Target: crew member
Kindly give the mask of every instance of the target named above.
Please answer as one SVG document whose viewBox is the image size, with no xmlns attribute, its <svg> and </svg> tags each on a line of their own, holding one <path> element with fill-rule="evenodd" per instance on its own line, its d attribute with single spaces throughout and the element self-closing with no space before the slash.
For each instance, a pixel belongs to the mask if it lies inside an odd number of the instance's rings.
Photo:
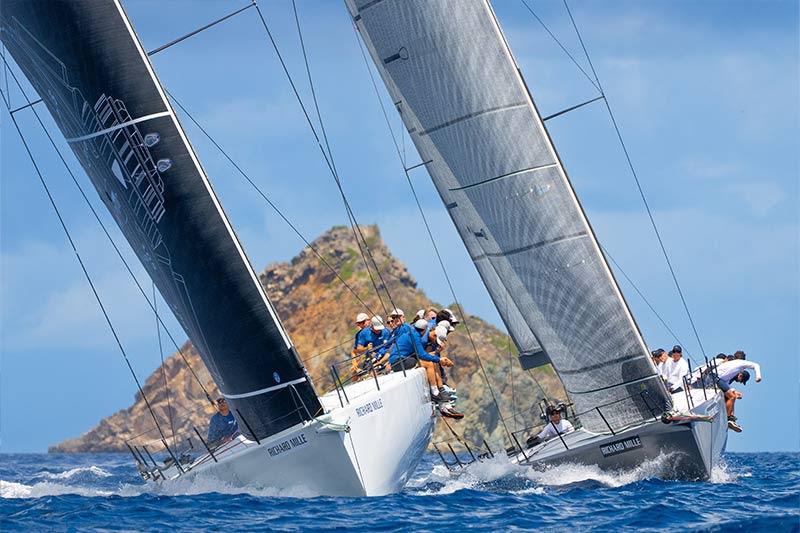
<svg viewBox="0 0 800 533">
<path fill-rule="evenodd" d="M 231 440 L 239 431 L 236 420 L 230 410 L 225 397 L 219 397 L 216 401 L 217 412 L 210 418 L 207 439 L 209 447 L 217 447 Z"/>
<path fill-rule="evenodd" d="M 365 313 L 361 312 L 356 316 L 355 320 L 355 324 L 358 329 L 355 335 L 353 348 L 352 355 L 355 356 L 359 354 L 358 349 L 359 343 L 364 339 L 360 339 L 360 335 L 366 330 L 367 330 L 370 322 L 370 317 Z"/>
<path fill-rule="evenodd" d="M 665 369 L 667 385 L 671 393 L 675 393 L 683 390 L 683 378 L 690 373 L 689 364 L 682 356 L 682 347 L 676 344 L 669 353 L 671 360 L 666 361 Z"/>
<path fill-rule="evenodd" d="M 419 336 L 410 325 L 405 323 L 405 315 L 401 309 L 394 309 L 389 315 L 395 327 L 392 333 L 394 345 L 389 360 L 393 371 L 402 371 L 403 368 L 407 369 L 415 367 L 417 360 L 440 364 L 447 367 L 453 364 L 447 357 L 430 354 L 426 352 Z M 435 365 L 427 365 L 425 369 L 433 400 L 437 402 L 442 401 L 439 389 L 441 378 L 435 370 Z"/>
<path fill-rule="evenodd" d="M 529 447 L 545 442 L 560 435 L 566 434 L 574 431 L 574 426 L 567 420 L 562 418 L 560 409 L 554 405 L 548 405 L 546 409 L 546 413 L 549 419 L 548 423 L 542 431 L 537 435 L 533 437 L 529 437 L 526 442 Z"/>
</svg>

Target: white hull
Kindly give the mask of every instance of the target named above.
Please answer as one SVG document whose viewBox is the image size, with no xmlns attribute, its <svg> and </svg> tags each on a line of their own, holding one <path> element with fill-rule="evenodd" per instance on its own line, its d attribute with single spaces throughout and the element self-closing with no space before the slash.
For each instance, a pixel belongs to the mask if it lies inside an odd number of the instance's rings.
<svg viewBox="0 0 800 533">
<path fill-rule="evenodd" d="M 563 442 L 558 438 L 527 449 L 513 458 L 516 463 L 536 466 L 556 465 L 563 463 L 577 463 L 597 466 L 602 469 L 611 471 L 635 468 L 648 461 L 667 458 L 660 474 L 663 478 L 688 480 L 709 479 L 714 466 L 718 464 L 726 445 L 727 437 L 727 419 L 723 397 L 712 389 L 705 393 L 700 389 L 692 391 L 694 408 L 688 408 L 684 392 L 673 395 L 674 406 L 682 412 L 713 417 L 711 421 L 693 421 L 665 424 L 660 421 L 652 421 L 618 432 L 614 435 L 592 433 L 582 429 L 563 435 Z"/>
<path fill-rule="evenodd" d="M 349 404 L 342 396 L 342 407 L 335 391 L 320 398 L 327 414 L 311 422 L 295 426 L 258 443 L 240 437 L 215 452 L 216 462 L 207 456 L 184 468 L 186 472 L 181 475 L 174 466 L 164 471 L 167 481 L 207 477 L 230 485 L 296 491 L 303 494 L 338 496 L 377 496 L 401 491 L 413 473 L 428 445 L 433 432 L 435 419 L 424 372 L 419 368 L 403 373 L 394 373 L 379 377 L 380 392 L 372 378 L 345 387 Z M 338 424 L 347 424 L 349 432 L 339 429 Z"/>
</svg>

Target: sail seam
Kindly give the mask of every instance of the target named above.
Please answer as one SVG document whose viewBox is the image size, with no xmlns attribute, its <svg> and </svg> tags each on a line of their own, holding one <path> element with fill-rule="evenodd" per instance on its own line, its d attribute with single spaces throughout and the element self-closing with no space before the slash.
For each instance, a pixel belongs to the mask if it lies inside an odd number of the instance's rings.
<svg viewBox="0 0 800 533">
<path fill-rule="evenodd" d="M 661 378 L 657 375 L 652 375 L 646 377 L 620 383 L 586 391 L 579 391 L 579 392 L 568 390 L 567 392 L 570 394 L 581 395 L 594 393 L 616 388 L 623 386 L 630 385 L 647 381 L 656 378 Z"/>
<path fill-rule="evenodd" d="M 502 179 L 533 171 L 559 167 L 557 163 L 551 163 L 549 164 L 526 168 L 508 173 L 471 184 L 460 187 L 448 189 L 452 192 L 460 191 L 493 182 Z"/>
<path fill-rule="evenodd" d="M 458 123 L 487 114 L 494 113 L 494 112 L 527 107 L 527 103 L 523 102 L 516 102 L 516 103 L 495 107 L 473 112 L 432 127 L 419 132 L 419 136 L 425 136 Z"/>
<path fill-rule="evenodd" d="M 575 374 L 598 369 L 602 367 L 619 363 L 636 359 L 642 359 L 646 356 L 638 353 L 630 354 L 606 361 L 578 369 L 569 369 L 563 370 L 559 369 L 559 374 Z"/>
<path fill-rule="evenodd" d="M 372 0 L 372 1 L 365 4 L 360 8 L 356 8 L 358 9 L 358 13 L 360 13 L 384 1 L 385 0 Z"/>
<path fill-rule="evenodd" d="M 588 232 L 584 231 L 544 240 L 536 243 L 515 249 L 503 252 L 487 253 L 472 258 L 473 261 L 481 260 L 490 257 L 503 257 L 513 255 L 524 252 L 547 245 L 571 240 L 588 236 Z"/>
<path fill-rule="evenodd" d="M 245 393 L 233 394 L 222 393 L 225 398 L 232 399 L 240 399 L 260 395 L 278 390 L 307 381 L 306 377 L 302 377 L 297 379 L 278 385 L 265 388 Z"/>
<path fill-rule="evenodd" d="M 170 116 L 170 111 L 165 111 L 144 116 L 124 122 L 118 124 L 114 126 L 82 136 L 73 138 L 67 138 L 66 141 L 70 143 L 88 140 L 136 124 L 153 119 Z"/>
</svg>

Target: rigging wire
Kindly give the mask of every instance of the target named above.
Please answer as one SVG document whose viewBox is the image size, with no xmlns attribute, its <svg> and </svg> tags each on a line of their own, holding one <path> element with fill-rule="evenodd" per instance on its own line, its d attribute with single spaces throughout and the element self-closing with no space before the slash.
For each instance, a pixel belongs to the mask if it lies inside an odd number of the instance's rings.
<svg viewBox="0 0 800 533">
<path fill-rule="evenodd" d="M 679 345 L 683 345 L 683 342 L 679 339 L 677 335 L 670 327 L 653 306 L 634 282 L 605 248 L 601 246 L 603 252 L 633 288 L 661 323 L 673 337 Z"/>
<path fill-rule="evenodd" d="M 11 105 L 11 95 L 9 90 L 8 79 L 8 72 L 9 68 L 6 61 L 6 47 L 4 42 L 0 42 L 0 51 L 2 51 L 2 58 L 4 66 L 3 68 L 4 72 L 3 76 L 5 85 L 5 91 L 8 96 L 8 102 L 9 108 Z"/>
<path fill-rule="evenodd" d="M 353 228 L 354 236 L 369 276 L 385 314 L 386 310 L 376 283 L 365 257 L 365 253 L 361 246 L 362 241 L 367 252 L 372 260 L 374 266 L 380 278 L 380 271 L 369 249 L 368 244 L 350 208 L 349 204 L 339 183 L 339 174 L 333 156 L 331 147 L 318 102 L 309 61 L 297 8 L 296 1 L 292 0 L 293 13 L 304 62 L 307 77 L 312 99 L 322 135 L 335 179 L 339 188 Z M 388 286 L 383 284 L 391 303 L 391 297 L 388 293 Z M 276 53 L 280 53 L 272 40 Z M 299 94 L 296 93 L 299 103 L 303 104 L 299 99 Z M 287 76 L 289 71 L 285 69 Z"/>
<path fill-rule="evenodd" d="M 514 357 L 511 348 L 511 337 L 507 333 L 506 338 L 506 348 L 508 353 L 509 369 L 509 373 L 511 393 L 511 404 L 516 406 L 516 400 L 514 380 Z M 517 418 L 515 414 L 513 417 L 513 422 L 515 431 L 518 429 Z"/>
<path fill-rule="evenodd" d="M 334 346 L 328 348 L 310 356 L 302 360 L 303 364 L 311 360 L 330 352 L 335 350 L 345 345 L 353 342 L 353 338 L 352 335 L 348 335 L 348 336 L 345 340 Z"/>
<path fill-rule="evenodd" d="M 284 60 L 260 7 L 256 5 L 256 10 L 263 27 L 280 63 L 284 73 L 292 89 L 296 99 L 299 104 L 327 166 L 335 182 L 343 201 L 352 230 L 368 272 L 369 268 L 368 256 L 371 260 L 391 305 L 395 307 L 387 285 L 382 278 L 379 268 L 362 233 L 344 190 L 337 172 L 323 145 L 301 96 Z M 385 312 L 387 312 L 377 284 L 370 273 L 370 277 L 377 296 Z M 360 236 L 366 248 L 366 255 L 362 249 L 358 238 Z"/>
<path fill-rule="evenodd" d="M 292 222 L 241 167 L 203 126 L 174 95 L 165 88 L 165 92 L 173 103 L 185 114 L 236 170 L 251 186 L 262 198 L 318 258 L 323 265 L 327 267 L 352 294 L 360 304 L 372 314 L 374 314 L 367 303 L 360 297 L 353 287 L 348 284 L 341 276 L 334 266 L 332 266 L 319 251 Z"/>
<path fill-rule="evenodd" d="M 566 0 L 562 0 L 568 14 L 598 87 L 602 95 L 618 139 L 622 148 L 630 170 L 635 181 L 639 194 L 646 209 L 648 216 L 678 293 L 700 349 L 705 358 L 706 353 L 691 313 L 666 248 L 636 171 L 612 109 L 603 89 L 597 73 L 589 55 L 587 48 Z"/>
<path fill-rule="evenodd" d="M 162 439 L 166 442 L 164 434 L 153 409 L 132 366 L 114 326 L 90 275 L 77 248 L 51 192 L 38 166 L 27 142 L 14 115 L 10 113 L 11 109 L 10 102 L 3 91 L 2 98 L 13 123 L 33 167 L 64 232 L 84 275 L 101 310 L 124 360 L 132 376 Z"/>
<path fill-rule="evenodd" d="M 155 314 L 155 308 L 133 272 L 130 266 L 89 199 L 85 191 L 70 168 L 52 136 L 47 129 L 38 112 L 34 107 L 29 105 L 38 122 L 82 197 L 100 226 L 104 234 L 109 241 L 145 300 Z M 179 346 L 175 339 L 157 313 L 156 314 L 159 322 L 164 329 L 183 361 L 202 390 L 209 402 L 213 404 L 212 398 Z M 18 88 L 27 102 L 31 101 L 10 66 L 5 63 Z"/>
<path fill-rule="evenodd" d="M 561 49 L 595 88 L 602 93 L 602 89 L 596 81 L 588 74 L 580 64 L 561 42 L 538 15 L 533 10 L 526 0 L 520 0 L 521 2 L 530 13 L 540 24 Z"/>
<path fill-rule="evenodd" d="M 467 317 L 460 303 L 432 233 L 431 229 L 408 171 L 403 162 L 403 158 L 396 139 L 392 133 L 393 144 L 404 170 L 405 176 L 420 214 L 436 256 L 452 297 L 457 308 L 462 317 L 465 330 L 474 352 L 480 369 L 488 388 L 494 405 L 498 413 L 501 422 L 510 442 L 514 442 L 511 433 L 503 417 L 501 409 L 493 388 L 491 384 L 469 327 Z M 391 133 L 391 128 L 386 111 L 368 61 L 356 28 L 355 36 L 371 80 L 377 98 L 387 122 Z"/>
<path fill-rule="evenodd" d="M 157 297 L 155 284 L 151 279 L 153 304 L 156 321 L 157 336 L 159 352 L 161 363 L 161 367 L 167 403 L 167 411 L 172 435 L 173 445 L 177 445 L 172 407 L 171 406 L 170 391 L 167 376 L 162 343 L 161 330 L 159 320 L 159 316 L 157 308 Z"/>
</svg>

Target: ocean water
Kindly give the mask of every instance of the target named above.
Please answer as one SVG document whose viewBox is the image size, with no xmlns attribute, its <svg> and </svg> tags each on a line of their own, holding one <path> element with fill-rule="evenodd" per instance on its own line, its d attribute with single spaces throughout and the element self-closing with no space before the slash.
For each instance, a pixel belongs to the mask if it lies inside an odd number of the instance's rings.
<svg viewBox="0 0 800 533">
<path fill-rule="evenodd" d="M 659 468 L 658 460 L 627 472 L 609 474 L 584 465 L 569 465 L 541 472 L 511 464 L 499 458 L 450 474 L 435 455 L 427 455 L 407 488 L 400 494 L 374 498 L 332 498 L 264 489 L 241 490 L 219 485 L 187 485 L 167 491 L 154 491 L 139 479 L 128 456 L 120 454 L 72 455 L 50 454 L 0 455 L 0 530 L 141 530 L 368 530 L 449 531 L 470 529 L 502 531 L 540 529 L 560 531 L 695 530 L 800 531 L 800 453 L 759 453 L 751 454 L 728 454 L 709 482 L 662 481 L 654 477 Z"/>
</svg>

